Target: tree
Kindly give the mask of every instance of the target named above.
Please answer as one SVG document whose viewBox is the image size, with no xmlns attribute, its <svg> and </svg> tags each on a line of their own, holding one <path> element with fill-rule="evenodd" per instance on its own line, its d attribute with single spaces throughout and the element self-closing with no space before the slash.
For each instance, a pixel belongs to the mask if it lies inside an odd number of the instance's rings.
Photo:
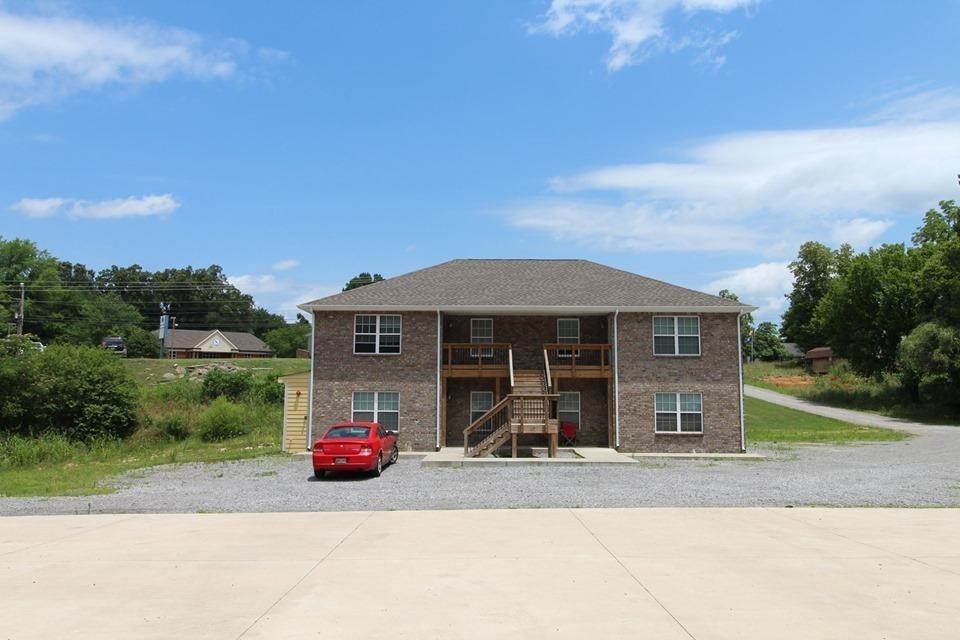
<svg viewBox="0 0 960 640">
<path fill-rule="evenodd" d="M 948 394 L 948 400 L 956 401 L 960 396 L 960 331 L 956 328 L 928 321 L 916 327 L 900 344 L 898 355 L 902 383 L 914 402 L 921 402 L 921 388 L 938 389 Z"/>
<path fill-rule="evenodd" d="M 939 202 L 939 209 L 929 209 L 924 216 L 924 221 L 920 228 L 912 235 L 912 240 L 915 246 L 923 246 L 931 244 L 939 244 L 960 238 L 960 206 L 957 206 L 953 200 L 945 200 Z"/>
<path fill-rule="evenodd" d="M 797 258 L 788 265 L 794 276 L 793 290 L 787 296 L 790 301 L 789 307 L 783 315 L 781 329 L 782 334 L 791 342 L 796 342 L 804 350 L 826 344 L 826 336 L 814 320 L 814 315 L 818 305 L 829 289 L 832 281 L 838 274 L 838 267 L 842 264 L 847 265 L 852 256 L 852 249 L 846 244 L 837 252 L 818 242 L 807 242 L 800 246 Z"/>
<path fill-rule="evenodd" d="M 273 329 L 266 334 L 264 341 L 274 350 L 274 354 L 278 357 L 296 357 L 296 349 L 304 349 L 308 347 L 311 325 L 301 314 L 297 314 L 297 322 L 280 328 Z"/>
<path fill-rule="evenodd" d="M 777 361 L 786 359 L 788 354 L 780 338 L 779 332 L 776 325 L 770 322 L 764 322 L 759 324 L 753 334 L 753 357 L 760 360 L 769 361 Z"/>
<path fill-rule="evenodd" d="M 367 272 L 363 272 L 346 283 L 342 291 L 346 291 L 358 288 L 376 282 L 383 281 L 384 279 L 382 275 L 378 273 L 372 275 Z"/>
<path fill-rule="evenodd" d="M 916 254 L 908 253 L 902 244 L 892 244 L 852 257 L 844 274 L 834 280 L 818 306 L 811 324 L 816 325 L 837 355 L 847 358 L 854 370 L 863 375 L 875 375 L 895 369 L 900 341 L 918 324 L 919 318 Z"/>
<path fill-rule="evenodd" d="M 753 330 L 753 318 L 751 313 L 743 313 L 740 317 L 741 359 L 746 360 L 750 355 L 750 348 L 751 334 Z M 727 289 L 723 289 L 718 294 L 719 297 L 738 302 L 740 301 L 738 296 Z"/>
</svg>

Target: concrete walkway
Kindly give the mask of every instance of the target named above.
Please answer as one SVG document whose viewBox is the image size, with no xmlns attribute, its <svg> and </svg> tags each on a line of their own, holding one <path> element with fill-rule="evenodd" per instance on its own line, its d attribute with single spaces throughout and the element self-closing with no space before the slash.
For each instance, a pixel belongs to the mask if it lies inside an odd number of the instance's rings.
<svg viewBox="0 0 960 640">
<path fill-rule="evenodd" d="M 960 429 L 960 427 L 948 425 L 936 425 L 916 422 L 865 412 L 825 406 L 792 396 L 749 385 L 744 385 L 744 395 L 778 405 L 855 424 L 904 430 L 914 433 L 925 433 L 933 429 Z"/>
<path fill-rule="evenodd" d="M 460 468 L 465 467 L 513 467 L 520 466 L 569 465 L 585 466 L 598 465 L 631 465 L 637 463 L 632 457 L 619 453 L 613 449 L 600 447 L 583 447 L 561 448 L 558 457 L 550 458 L 546 456 L 545 449 L 540 457 L 521 457 L 515 458 L 490 456 L 484 457 L 465 457 L 462 447 L 443 447 L 438 451 L 425 454 L 421 462 L 422 467 Z"/>
<path fill-rule="evenodd" d="M 0 520 L 0 638 L 420 638 L 550 638 L 765 639 L 956 638 L 960 613 L 960 550 L 954 542 L 960 526 L 960 509 L 609 509 L 605 510 L 537 510 L 19 517 Z"/>
</svg>

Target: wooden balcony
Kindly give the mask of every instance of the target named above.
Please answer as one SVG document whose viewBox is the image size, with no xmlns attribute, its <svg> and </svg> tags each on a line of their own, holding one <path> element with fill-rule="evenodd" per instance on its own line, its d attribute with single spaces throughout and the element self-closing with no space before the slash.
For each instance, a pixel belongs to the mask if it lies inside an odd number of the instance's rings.
<svg viewBox="0 0 960 640">
<path fill-rule="evenodd" d="M 444 343 L 442 372 L 444 377 L 453 378 L 479 378 L 488 377 L 495 378 L 510 378 L 511 362 L 511 343 Z"/>
<path fill-rule="evenodd" d="M 551 377 L 555 379 L 585 378 L 608 379 L 612 377 L 612 370 L 609 344 L 545 344 L 544 349 Z"/>
</svg>

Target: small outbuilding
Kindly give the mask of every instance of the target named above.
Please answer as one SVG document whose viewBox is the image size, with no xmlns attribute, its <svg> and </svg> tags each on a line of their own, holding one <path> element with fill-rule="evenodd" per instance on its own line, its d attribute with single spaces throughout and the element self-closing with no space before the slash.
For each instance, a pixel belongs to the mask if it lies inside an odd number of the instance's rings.
<svg viewBox="0 0 960 640">
<path fill-rule="evenodd" d="M 284 402 L 283 425 L 281 444 L 282 451 L 290 453 L 299 453 L 308 449 L 307 441 L 309 396 L 308 391 L 309 372 L 303 372 L 279 377 L 278 381 L 284 385 Z"/>
<path fill-rule="evenodd" d="M 833 363 L 833 355 L 831 347 L 817 347 L 806 352 L 805 359 L 808 369 L 812 372 L 818 374 L 823 374 L 828 373 Z"/>
</svg>

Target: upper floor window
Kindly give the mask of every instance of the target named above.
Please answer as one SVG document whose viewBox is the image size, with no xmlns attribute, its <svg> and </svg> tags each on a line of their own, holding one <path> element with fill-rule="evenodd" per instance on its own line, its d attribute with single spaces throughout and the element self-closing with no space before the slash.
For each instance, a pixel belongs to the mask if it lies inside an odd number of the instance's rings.
<svg viewBox="0 0 960 640">
<path fill-rule="evenodd" d="M 570 344 L 578 344 L 580 341 L 580 322 L 578 318 L 559 318 L 557 321 L 557 343 Z M 568 358 L 574 355 L 574 350 L 568 349 L 559 349 L 557 355 L 561 358 Z"/>
<path fill-rule="evenodd" d="M 471 332 L 470 343 L 493 343 L 493 319 L 487 318 L 473 318 L 471 321 Z M 492 349 L 471 349 L 470 355 L 475 358 L 479 356 L 487 358 L 491 357 L 493 353 Z"/>
<path fill-rule="evenodd" d="M 354 354 L 399 354 L 401 350 L 401 315 L 356 315 L 355 319 Z"/>
<path fill-rule="evenodd" d="M 655 316 L 653 320 L 654 340 L 654 355 L 700 355 L 700 331 L 699 318 L 695 316 Z"/>
</svg>

